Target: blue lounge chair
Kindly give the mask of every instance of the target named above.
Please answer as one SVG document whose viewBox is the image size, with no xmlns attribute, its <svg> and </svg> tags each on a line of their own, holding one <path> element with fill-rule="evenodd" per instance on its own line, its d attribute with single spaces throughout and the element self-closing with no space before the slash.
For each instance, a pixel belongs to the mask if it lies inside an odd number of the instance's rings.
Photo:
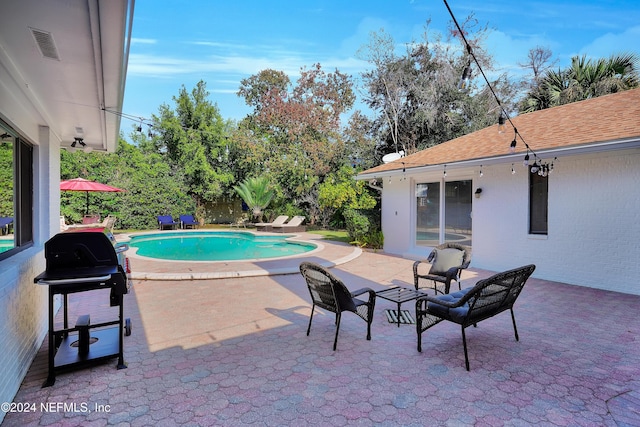
<svg viewBox="0 0 640 427">
<path fill-rule="evenodd" d="M 13 218 L 11 217 L 0 217 L 0 231 L 1 235 L 10 234 L 12 228 Z"/>
<path fill-rule="evenodd" d="M 169 215 L 159 215 L 158 217 L 157 215 L 158 225 L 160 230 L 171 229 L 176 229 L 179 224 L 179 223 L 174 221 L 172 217 Z"/>
<path fill-rule="evenodd" d="M 191 228 L 195 228 L 199 225 L 198 221 L 196 221 L 193 215 L 180 215 L 179 218 L 180 222 L 180 226 L 182 229 Z"/>
</svg>

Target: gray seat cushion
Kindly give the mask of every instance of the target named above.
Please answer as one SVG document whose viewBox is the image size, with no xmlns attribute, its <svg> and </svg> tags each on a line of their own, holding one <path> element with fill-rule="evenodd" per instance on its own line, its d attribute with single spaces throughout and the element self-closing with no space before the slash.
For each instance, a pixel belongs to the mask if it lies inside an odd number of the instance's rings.
<svg viewBox="0 0 640 427">
<path fill-rule="evenodd" d="M 432 314 L 452 321 L 456 323 L 460 323 L 464 320 L 468 313 L 469 307 L 466 303 L 460 307 L 450 308 L 430 301 L 427 305 L 427 311 Z M 456 303 L 468 293 L 473 288 L 465 288 L 463 290 L 443 295 L 438 296 L 437 299 L 443 301 L 454 304 Z"/>
</svg>

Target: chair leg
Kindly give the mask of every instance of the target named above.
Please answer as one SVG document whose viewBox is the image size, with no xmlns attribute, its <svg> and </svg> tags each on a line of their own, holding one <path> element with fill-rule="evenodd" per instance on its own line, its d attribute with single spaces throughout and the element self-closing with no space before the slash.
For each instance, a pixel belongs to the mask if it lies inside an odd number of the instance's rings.
<svg viewBox="0 0 640 427">
<path fill-rule="evenodd" d="M 465 330 L 464 326 L 462 326 L 462 333 L 464 352 L 465 358 L 465 362 L 466 370 L 468 371 L 470 370 L 468 356 L 466 339 Z"/>
<path fill-rule="evenodd" d="M 511 311 L 511 315 L 514 329 L 515 337 L 516 341 L 519 341 L 519 338 L 517 330 L 515 318 L 514 313 L 512 308 L 509 310 Z"/>
<path fill-rule="evenodd" d="M 339 330 L 340 325 L 341 313 L 337 313 L 336 318 L 336 332 L 334 342 L 333 350 L 335 351 L 337 347 L 337 343 Z"/>
<path fill-rule="evenodd" d="M 312 307 L 312 309 L 309 321 L 307 332 L 307 336 L 309 335 L 312 321 L 313 316 L 315 308 L 315 302 Z"/>
</svg>

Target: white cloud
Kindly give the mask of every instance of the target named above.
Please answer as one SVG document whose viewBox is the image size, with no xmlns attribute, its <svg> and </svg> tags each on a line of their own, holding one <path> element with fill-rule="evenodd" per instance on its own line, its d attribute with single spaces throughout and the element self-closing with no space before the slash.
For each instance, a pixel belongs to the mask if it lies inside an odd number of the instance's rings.
<svg viewBox="0 0 640 427">
<path fill-rule="evenodd" d="M 637 41 L 640 40 L 640 25 L 629 28 L 621 33 L 608 33 L 594 40 L 594 41 L 580 49 L 580 54 L 595 58 L 607 58 L 612 55 L 624 53 L 635 53 L 640 55 L 640 46 Z"/>
<path fill-rule="evenodd" d="M 138 38 L 132 37 L 131 39 L 131 43 L 134 44 L 156 44 L 158 40 L 154 39 L 142 38 Z"/>
</svg>

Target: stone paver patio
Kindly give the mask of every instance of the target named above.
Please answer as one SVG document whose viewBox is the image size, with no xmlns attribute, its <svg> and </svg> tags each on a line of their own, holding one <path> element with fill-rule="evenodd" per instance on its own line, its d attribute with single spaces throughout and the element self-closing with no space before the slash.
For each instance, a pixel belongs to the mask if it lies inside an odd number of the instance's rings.
<svg viewBox="0 0 640 427">
<path fill-rule="evenodd" d="M 466 372 L 459 326 L 443 323 L 424 333 L 423 352 L 417 353 L 415 326 L 390 324 L 382 311 L 396 305 L 382 299 L 377 300 L 371 341 L 365 341 L 366 325 L 361 319 L 348 313 L 343 316 L 337 351 L 333 352 L 334 316 L 316 312 L 309 337 L 305 336 L 311 302 L 300 274 L 197 280 L 135 281 L 133 292 L 125 297 L 125 315 L 133 320 L 133 334 L 125 338 L 126 370 L 116 370 L 114 360 L 95 367 L 59 374 L 53 387 L 40 388 L 46 376 L 46 340 L 13 402 L 37 404 L 36 412 L 7 413 L 2 426 L 54 425 L 193 426 L 368 425 L 529 426 L 640 426 L 640 297 L 557 283 L 531 278 L 514 308 L 521 341 L 515 342 L 508 312 L 467 330 L 471 371 Z M 366 251 L 362 255 L 331 270 L 353 290 L 367 285 L 375 290 L 412 283 L 411 260 Z M 113 316 L 106 293 L 97 291 L 71 296 L 70 317 L 90 312 L 93 323 Z M 492 273 L 472 268 L 464 273 L 463 287 Z M 60 411 L 42 411 L 39 404 L 67 404 Z M 414 311 L 412 302 L 402 307 Z"/>
</svg>

